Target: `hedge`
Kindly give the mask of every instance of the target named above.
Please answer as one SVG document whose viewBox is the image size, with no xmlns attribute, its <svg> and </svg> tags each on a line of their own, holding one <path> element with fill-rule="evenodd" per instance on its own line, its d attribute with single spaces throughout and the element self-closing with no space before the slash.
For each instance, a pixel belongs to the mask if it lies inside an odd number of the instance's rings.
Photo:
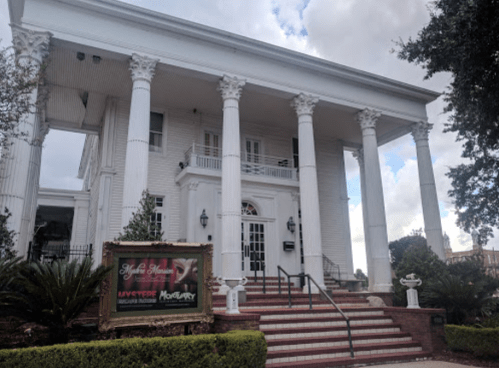
<svg viewBox="0 0 499 368">
<path fill-rule="evenodd" d="M 174 337 L 136 338 L 78 343 L 11 350 L 0 350 L 0 367 L 5 368 L 84 368 L 95 367 L 118 368 L 124 367 L 129 368 L 150 368 L 197 367 L 201 368 L 218 367 L 264 367 L 267 354 L 267 348 L 264 333 L 257 331 L 232 331 L 224 334 L 218 334 Z"/>
<path fill-rule="evenodd" d="M 446 339 L 449 348 L 453 350 L 460 350 L 473 352 L 472 353 L 477 356 L 499 356 L 499 328 L 481 328 L 450 325 L 446 325 L 445 328 Z"/>
</svg>

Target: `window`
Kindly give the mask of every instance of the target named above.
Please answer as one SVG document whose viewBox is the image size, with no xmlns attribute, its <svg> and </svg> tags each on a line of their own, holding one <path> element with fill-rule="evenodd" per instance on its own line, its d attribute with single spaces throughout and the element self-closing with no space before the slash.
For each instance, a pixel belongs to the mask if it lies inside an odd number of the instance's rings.
<svg viewBox="0 0 499 368">
<path fill-rule="evenodd" d="M 242 202 L 241 210 L 241 214 L 243 215 L 250 216 L 258 216 L 258 213 L 256 209 L 251 203 L 247 202 Z"/>
<path fill-rule="evenodd" d="M 150 152 L 159 152 L 159 153 L 163 152 L 163 114 L 152 112 L 150 114 L 150 126 L 149 149 Z"/>
<path fill-rule="evenodd" d="M 299 166 L 299 151 L 298 138 L 293 138 L 292 141 L 293 160 L 293 166 L 294 168 L 298 168 Z"/>
<path fill-rule="evenodd" d="M 155 236 L 159 233 L 161 233 L 162 227 L 162 221 L 163 217 L 161 211 L 163 207 L 163 197 L 155 197 L 156 211 L 151 217 L 151 225 L 156 225 L 156 230 L 151 230 L 151 235 Z"/>
</svg>

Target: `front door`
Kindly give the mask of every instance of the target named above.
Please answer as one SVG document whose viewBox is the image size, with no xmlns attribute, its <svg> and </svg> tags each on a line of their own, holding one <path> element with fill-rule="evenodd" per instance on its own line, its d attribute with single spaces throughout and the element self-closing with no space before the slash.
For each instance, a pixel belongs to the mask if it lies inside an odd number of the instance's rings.
<svg viewBox="0 0 499 368">
<path fill-rule="evenodd" d="M 241 224 L 241 253 L 242 257 L 241 260 L 242 274 L 246 276 L 254 275 L 255 267 L 257 271 L 262 271 L 262 266 L 265 261 L 265 232 L 264 223 L 257 222 L 243 221 Z"/>
</svg>

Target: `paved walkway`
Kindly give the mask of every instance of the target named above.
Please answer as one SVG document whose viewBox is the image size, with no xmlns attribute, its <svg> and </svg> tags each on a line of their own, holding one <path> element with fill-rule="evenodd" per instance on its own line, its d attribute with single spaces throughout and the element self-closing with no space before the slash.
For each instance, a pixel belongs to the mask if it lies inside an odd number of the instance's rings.
<svg viewBox="0 0 499 368">
<path fill-rule="evenodd" d="M 402 363 L 398 363 L 383 365 L 377 365 L 373 367 L 378 368 L 465 368 L 463 367 L 469 368 L 474 366 L 470 366 L 452 363 L 447 362 L 435 361 L 422 361 L 420 362 Z"/>
</svg>

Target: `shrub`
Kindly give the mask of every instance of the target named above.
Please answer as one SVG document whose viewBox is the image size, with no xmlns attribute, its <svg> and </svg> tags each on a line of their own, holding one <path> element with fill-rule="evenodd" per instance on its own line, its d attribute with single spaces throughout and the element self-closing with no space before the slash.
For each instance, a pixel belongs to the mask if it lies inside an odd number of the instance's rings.
<svg viewBox="0 0 499 368">
<path fill-rule="evenodd" d="M 266 359 L 267 349 L 264 334 L 258 331 L 232 331 L 224 334 L 173 337 L 165 338 L 140 338 L 59 345 L 37 348 L 30 348 L 15 350 L 6 350 L 0 351 L 0 366 L 7 368 L 21 367 L 26 368 L 61 368 L 65 367 L 84 368 L 97 367 L 118 368 L 125 367 L 129 368 L 182 367 L 199 368 L 222 367 L 247 367 L 264 368 Z"/>
<path fill-rule="evenodd" d="M 499 328 L 477 328 L 464 326 L 446 325 L 445 330 L 446 338 L 448 346 L 451 350 L 459 350 L 472 352 L 475 356 L 499 356 L 499 344 L 497 343 L 499 340 Z"/>
<path fill-rule="evenodd" d="M 76 318 L 93 301 L 99 296 L 98 290 L 102 281 L 110 271 L 111 267 L 100 266 L 93 270 L 91 257 L 86 257 L 81 265 L 75 260 L 69 263 L 58 260 L 49 265 L 36 262 L 26 263 L 20 268 L 19 274 L 12 282 L 16 288 L 17 299 L 9 304 L 13 315 L 28 321 L 38 323 L 49 328 L 50 343 L 67 342 L 69 335 L 68 327 L 70 322 Z"/>
</svg>

